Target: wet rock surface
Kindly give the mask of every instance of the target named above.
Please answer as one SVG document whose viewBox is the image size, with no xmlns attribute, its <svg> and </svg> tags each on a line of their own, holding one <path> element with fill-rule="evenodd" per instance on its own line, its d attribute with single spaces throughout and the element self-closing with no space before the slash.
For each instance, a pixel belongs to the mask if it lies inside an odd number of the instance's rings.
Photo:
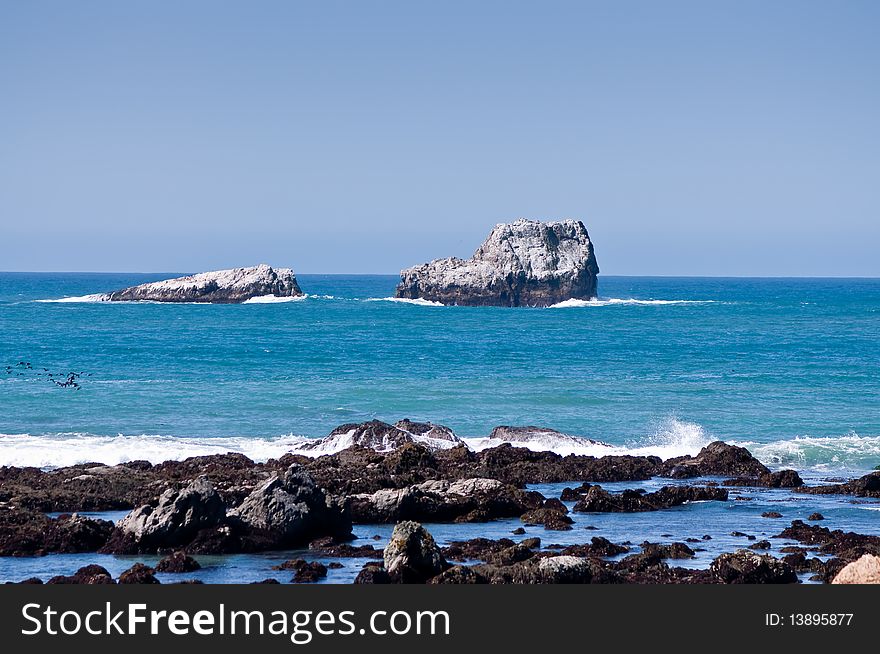
<svg viewBox="0 0 880 654">
<path fill-rule="evenodd" d="M 766 531 L 750 522 L 734 533 L 744 549 L 718 556 L 707 570 L 676 567 L 699 551 L 700 533 L 667 530 L 638 534 L 632 541 L 666 539 L 662 542 L 615 542 L 600 535 L 591 538 L 574 512 L 635 513 L 673 509 L 691 502 L 736 500 L 740 510 L 755 498 L 787 488 L 799 496 L 844 494 L 855 503 L 872 503 L 880 474 L 808 487 L 794 470 L 769 471 L 746 450 L 718 442 L 706 446 L 695 456 L 667 460 L 641 456 L 562 456 L 507 444 L 472 451 L 443 426 L 404 420 L 394 424 L 375 421 L 339 427 L 336 437 L 356 435 L 358 442 L 339 452 L 311 458 L 294 453 L 260 464 L 238 454 L 197 457 L 154 465 L 140 460 L 117 466 L 86 464 L 53 470 L 0 467 L 0 556 L 96 552 L 163 556 L 153 567 L 133 567 L 122 576 L 134 582 L 162 573 L 196 571 L 194 556 L 308 547 L 307 558 L 362 559 L 345 565 L 353 574 L 366 558 L 374 561 L 358 572 L 358 583 L 561 583 L 578 579 L 578 583 L 779 583 L 790 579 L 789 570 L 828 583 L 844 568 L 865 555 L 880 556 L 880 537 L 830 529 L 817 523 L 823 515 L 763 502 L 764 523 Z M 520 538 L 468 539 L 430 548 L 424 535 L 413 539 L 425 557 L 396 555 L 389 560 L 379 544 L 350 544 L 352 524 L 447 523 L 485 522 L 498 519 L 519 520 L 523 527 L 506 526 L 503 532 Z M 494 432 L 499 439 L 565 438 L 564 434 L 536 427 L 500 427 Z M 46 516 L 45 511 L 131 509 L 118 524 L 79 515 Z M 59 575 L 51 583 L 108 583 L 104 572 L 84 569 Z M 524 484 L 568 482 L 559 498 L 524 489 Z M 620 489 L 626 482 L 677 477 L 657 490 Z M 783 516 L 807 517 L 771 536 L 770 526 Z M 324 580 L 319 568 L 304 567 L 300 581 Z M 563 544 L 553 545 L 549 534 L 558 530 Z M 612 492 L 600 484 L 620 483 Z M 334 561 L 316 561 L 327 570 Z M 756 488 L 747 496 L 739 488 Z"/>
<path fill-rule="evenodd" d="M 390 540 L 383 553 L 384 568 L 391 578 L 404 583 L 423 583 L 441 573 L 449 566 L 431 534 L 419 523 L 412 521 L 399 522 L 395 527 Z"/>
<path fill-rule="evenodd" d="M 665 486 L 656 492 L 644 493 L 637 490 L 625 490 L 620 493 L 610 493 L 599 486 L 595 485 L 585 488 L 585 492 L 576 503 L 573 510 L 577 512 L 618 512 L 622 513 L 650 511 L 656 511 L 682 505 L 687 502 L 702 501 L 726 501 L 729 493 L 724 489 L 711 487 Z"/>
<path fill-rule="evenodd" d="M 96 551 L 108 541 L 114 529 L 112 522 L 87 518 L 76 514 L 66 515 L 53 519 L 40 512 L 0 506 L 0 556 L 39 555 L 53 553 L 75 553 Z"/>
</svg>

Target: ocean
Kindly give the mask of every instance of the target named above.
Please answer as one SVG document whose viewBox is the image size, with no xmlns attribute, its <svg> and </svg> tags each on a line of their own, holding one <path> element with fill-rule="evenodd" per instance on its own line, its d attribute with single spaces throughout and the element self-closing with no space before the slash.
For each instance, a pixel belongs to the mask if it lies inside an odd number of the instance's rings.
<svg viewBox="0 0 880 654">
<path fill-rule="evenodd" d="M 695 454 L 704 444 L 719 439 L 746 446 L 771 468 L 795 467 L 809 484 L 837 476 L 858 476 L 880 464 L 880 279 L 756 279 L 600 277 L 600 300 L 539 309 L 449 307 L 392 300 L 396 276 L 299 275 L 306 298 L 293 301 L 216 305 L 93 302 L 89 295 L 172 276 L 168 274 L 1 274 L 0 286 L 0 465 L 55 467 L 84 462 L 160 461 L 232 450 L 261 461 L 293 450 L 339 425 L 376 418 L 391 422 L 407 417 L 447 425 L 476 449 L 496 444 L 486 438 L 495 425 L 536 425 L 602 442 L 545 439 L 529 446 L 571 453 Z M 701 540 L 695 558 L 675 564 L 705 568 L 715 555 L 751 544 L 739 532 L 770 539 L 790 521 L 821 510 L 831 527 L 880 535 L 879 503 L 842 496 L 804 496 L 781 489 L 731 489 L 733 502 L 694 503 L 655 514 L 572 514 L 574 530 L 553 533 L 529 526 L 527 534 L 562 544 L 586 542 L 594 533 L 616 542 Z M 306 550 L 200 558 L 203 569 L 185 576 L 159 575 L 166 581 L 190 577 L 209 582 L 248 582 L 271 576 L 287 582 L 290 575 L 270 567 L 292 557 L 316 558 Z M 116 575 L 137 560 L 153 563 L 157 557 L 53 553 L 39 558 L 0 558 L 0 581 L 68 574 L 83 564 L 98 562 Z M 479 536 L 501 539 L 521 524 L 517 518 L 482 524 L 425 525 L 440 543 Z M 384 545 L 393 525 L 356 525 L 356 544 Z M 366 560 L 342 559 L 325 581 L 349 583 Z M 656 488 L 670 480 L 605 484 L 608 489 Z M 550 497 L 558 497 L 565 483 L 530 486 Z M 767 510 L 782 511 L 786 520 L 763 519 Z M 106 512 L 95 515 L 116 520 L 126 512 Z"/>
<path fill-rule="evenodd" d="M 136 458 L 154 461 L 235 449 L 261 461 L 295 448 L 303 439 L 323 436 L 340 424 L 376 418 L 391 422 L 405 417 L 445 424 L 477 447 L 496 425 L 536 425 L 604 442 L 612 449 L 586 445 L 566 451 L 653 453 L 664 457 L 696 453 L 703 444 L 719 439 L 747 446 L 766 464 L 842 474 L 868 470 L 880 464 L 880 279 L 760 279 L 601 277 L 597 302 L 572 301 L 552 308 L 471 308 L 392 300 L 396 276 L 300 275 L 305 300 L 223 305 L 89 302 L 89 295 L 172 276 L 168 274 L 0 273 L 0 465 L 59 466 L 88 461 L 115 463 Z M 73 371 L 75 385 L 60 386 Z"/>
</svg>

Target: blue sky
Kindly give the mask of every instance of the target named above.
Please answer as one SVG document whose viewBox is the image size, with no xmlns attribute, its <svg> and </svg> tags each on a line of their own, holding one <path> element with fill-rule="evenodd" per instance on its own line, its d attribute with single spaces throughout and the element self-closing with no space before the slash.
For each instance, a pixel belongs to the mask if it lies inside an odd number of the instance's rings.
<svg viewBox="0 0 880 654">
<path fill-rule="evenodd" d="M 605 274 L 662 275 L 880 275 L 880 38 L 880 2 L 509 2 L 34 2 L 0 2 L 0 238 L 3 270 L 190 271 L 266 262 L 304 272 L 389 273 L 434 257 L 470 255 L 495 223 L 514 219 L 578 217 L 587 223 Z"/>
</svg>

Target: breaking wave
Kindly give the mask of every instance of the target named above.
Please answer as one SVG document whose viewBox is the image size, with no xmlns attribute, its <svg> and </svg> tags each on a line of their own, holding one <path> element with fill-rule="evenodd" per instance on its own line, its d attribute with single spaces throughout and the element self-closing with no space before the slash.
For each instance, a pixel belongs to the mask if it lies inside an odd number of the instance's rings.
<svg viewBox="0 0 880 654">
<path fill-rule="evenodd" d="M 0 435 L 0 465 L 51 468 L 91 462 L 113 465 L 133 460 L 146 460 L 152 463 L 160 463 L 167 460 L 180 460 L 188 457 L 239 452 L 257 461 L 263 461 L 281 456 L 296 449 L 309 439 L 292 435 L 269 438 L 237 437 L 197 438 L 178 437 L 163 435 L 125 435 L 107 436 L 79 433 L 65 433 L 39 436 L 27 434 Z"/>
<path fill-rule="evenodd" d="M 373 302 L 377 302 L 381 301 L 386 302 L 393 302 L 409 304 L 421 306 L 426 306 L 439 307 L 446 306 L 441 303 L 433 301 L 425 300 L 420 298 L 414 299 L 390 297 L 385 297 L 383 298 L 369 298 L 365 301 Z"/>
<path fill-rule="evenodd" d="M 80 296 L 75 296 L 50 299 L 39 299 L 33 301 L 40 303 L 86 303 L 107 302 L 109 298 L 108 294 L 91 294 Z"/>
<path fill-rule="evenodd" d="M 348 434 L 322 438 L 312 438 L 291 434 L 272 437 L 231 436 L 227 437 L 180 437 L 150 434 L 105 436 L 83 433 L 63 433 L 47 435 L 0 434 L 0 465 L 51 468 L 93 462 L 113 465 L 137 459 L 158 463 L 167 460 L 232 452 L 241 453 L 256 461 L 264 461 L 291 453 L 314 457 L 339 452 L 352 444 Z M 609 455 L 657 456 L 664 459 L 697 454 L 702 447 L 716 439 L 699 424 L 672 417 L 659 422 L 645 437 L 623 445 L 617 445 L 554 431 L 537 429 L 511 439 L 484 437 L 462 437 L 461 441 L 476 452 L 505 443 L 538 451 L 552 451 L 564 456 L 573 454 L 599 457 Z M 854 434 L 825 438 L 803 437 L 766 443 L 729 440 L 731 444 L 747 447 L 760 461 L 773 468 L 790 467 L 798 470 L 822 473 L 868 470 L 880 464 L 880 437 L 865 437 Z M 416 441 L 436 450 L 453 446 L 458 442 L 453 435 L 452 440 L 415 437 Z"/>
<path fill-rule="evenodd" d="M 273 293 L 268 295 L 256 296 L 246 300 L 241 304 L 260 304 L 283 303 L 302 301 L 307 299 L 308 295 L 290 296 L 275 296 Z"/>
<path fill-rule="evenodd" d="M 717 303 L 713 300 L 689 300 L 635 299 L 631 298 L 627 299 L 617 298 L 598 298 L 593 300 L 570 299 L 552 305 L 548 308 L 568 308 L 591 307 L 598 307 L 620 305 L 632 305 L 645 306 L 707 304 Z"/>
<path fill-rule="evenodd" d="M 813 470 L 819 472 L 849 470 L 868 470 L 880 465 L 880 436 L 862 436 L 852 432 L 843 436 L 829 437 L 810 437 L 804 436 L 767 443 L 761 443 L 746 441 L 734 443 L 747 448 L 760 460 L 769 466 L 780 467 L 791 467 L 800 470 Z"/>
</svg>

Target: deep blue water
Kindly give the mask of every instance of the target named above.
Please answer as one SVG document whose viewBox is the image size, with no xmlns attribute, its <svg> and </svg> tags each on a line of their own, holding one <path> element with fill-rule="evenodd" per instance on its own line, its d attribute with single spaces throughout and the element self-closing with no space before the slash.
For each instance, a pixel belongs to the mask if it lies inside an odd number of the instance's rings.
<svg viewBox="0 0 880 654">
<path fill-rule="evenodd" d="M 484 436 L 498 424 L 536 424 L 630 448 L 654 446 L 661 452 L 680 453 L 715 438 L 748 444 L 767 462 L 825 469 L 867 469 L 880 463 L 880 279 L 735 279 L 600 277 L 600 303 L 578 307 L 526 309 L 421 306 L 381 300 L 393 294 L 396 276 L 299 276 L 307 300 L 279 304 L 207 305 L 132 304 L 36 301 L 97 293 L 170 276 L 166 274 L 0 274 L 0 282 L 0 433 L 17 436 L 0 440 L 0 463 L 63 464 L 82 457 L 111 461 L 138 454 L 151 458 L 196 452 L 209 439 L 228 438 L 255 456 L 274 454 L 286 441 L 271 441 L 285 435 L 322 436 L 341 423 L 377 418 L 392 421 L 405 417 L 444 423 L 464 437 Z M 80 388 L 61 388 L 48 379 L 81 371 Z"/>
</svg>

